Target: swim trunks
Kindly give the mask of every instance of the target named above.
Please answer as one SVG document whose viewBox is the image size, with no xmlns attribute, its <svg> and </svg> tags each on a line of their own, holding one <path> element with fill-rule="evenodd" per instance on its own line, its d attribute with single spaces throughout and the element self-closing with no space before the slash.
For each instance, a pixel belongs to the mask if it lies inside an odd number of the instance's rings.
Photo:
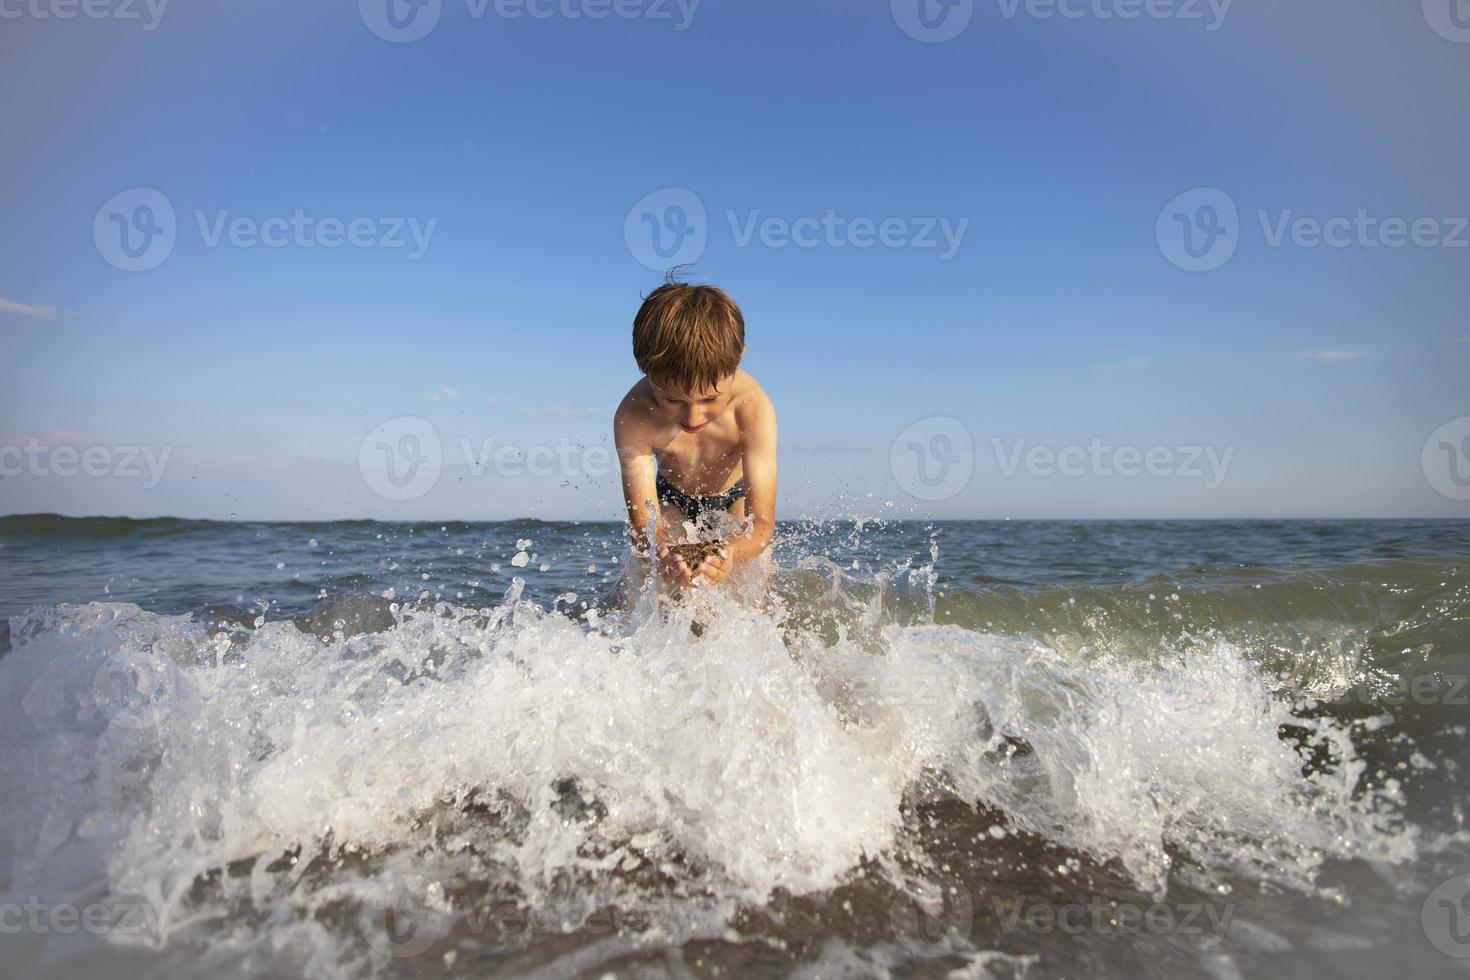
<svg viewBox="0 0 1470 980">
<path fill-rule="evenodd" d="M 698 496 L 689 494 L 675 486 L 660 471 L 656 476 L 656 490 L 660 501 L 677 507 L 692 521 L 698 521 L 702 513 L 709 511 L 726 511 L 747 494 L 743 478 L 722 494 Z"/>
</svg>

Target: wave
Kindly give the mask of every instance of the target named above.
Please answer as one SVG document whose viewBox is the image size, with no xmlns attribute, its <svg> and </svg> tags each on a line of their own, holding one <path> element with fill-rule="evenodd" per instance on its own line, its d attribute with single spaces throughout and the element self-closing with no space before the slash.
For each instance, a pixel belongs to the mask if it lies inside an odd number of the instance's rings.
<svg viewBox="0 0 1470 980">
<path fill-rule="evenodd" d="M 781 896 L 825 895 L 860 881 L 921 901 L 924 867 L 935 875 L 982 842 L 1018 846 L 1013 865 L 1056 850 L 1049 879 L 1064 889 L 1078 866 L 1152 898 L 1252 885 L 1316 896 L 1332 891 L 1318 879 L 1329 862 L 1363 859 L 1385 869 L 1412 863 L 1422 845 L 1396 781 L 1381 779 L 1352 720 L 1312 711 L 1314 697 L 1354 682 L 1370 638 L 1390 621 L 1464 627 L 1464 577 L 1430 586 L 1449 566 L 1396 565 L 1390 578 L 1420 590 L 1389 601 L 1359 591 L 1367 572 L 1334 571 L 1282 577 L 1242 570 L 1200 587 L 1151 583 L 1092 590 L 936 590 L 933 567 L 895 569 L 863 582 L 818 558 L 780 579 L 770 603 L 754 608 L 716 596 L 619 612 L 569 592 L 544 605 L 522 598 L 522 582 L 492 607 L 334 599 L 310 620 L 268 620 L 243 608 L 197 617 L 156 615 L 124 602 L 41 608 L 11 620 L 13 652 L 0 660 L 0 784 L 6 894 L 59 892 L 146 896 L 158 939 L 231 956 L 289 954 L 314 972 L 346 976 L 380 969 L 364 913 L 406 898 L 462 929 L 452 911 L 484 897 L 553 913 L 559 927 L 582 928 L 600 910 L 616 910 L 637 944 L 751 934 Z M 936 860 L 928 829 L 941 811 L 964 848 Z M 1359 631 L 1346 660 L 1333 630 Z M 1304 673 L 1283 679 L 1281 661 Z"/>
<path fill-rule="evenodd" d="M 326 528 L 364 528 L 384 526 L 400 529 L 438 530 L 442 528 L 460 529 L 490 526 L 537 528 L 613 523 L 546 520 L 532 517 L 479 521 L 453 520 L 406 520 L 398 521 L 364 518 L 326 520 L 288 521 L 166 517 L 139 518 L 116 516 L 73 516 L 47 512 L 0 516 L 0 533 L 52 534 L 57 533 L 81 535 L 125 533 L 167 528 L 249 527 L 269 527 L 285 529 Z"/>
<path fill-rule="evenodd" d="M 194 521 L 173 517 L 137 518 L 96 516 L 92 517 L 74 517 L 51 513 L 0 516 L 0 534 L 15 535 L 53 535 L 110 537 L 152 531 L 185 530 L 194 525 L 219 523 L 212 521 Z"/>
</svg>

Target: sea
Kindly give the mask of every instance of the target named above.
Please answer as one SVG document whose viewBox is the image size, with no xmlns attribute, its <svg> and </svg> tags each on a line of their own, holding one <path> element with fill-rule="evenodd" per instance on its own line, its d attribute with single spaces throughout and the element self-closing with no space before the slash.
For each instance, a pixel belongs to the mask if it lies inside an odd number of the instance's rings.
<svg viewBox="0 0 1470 980">
<path fill-rule="evenodd" d="M 621 526 L 591 522 L 280 522 L 25 516 L 0 517 L 0 950 L 5 978 L 442 977 L 1449 978 L 1470 976 L 1470 685 L 1470 521 L 811 521 L 780 525 L 768 588 L 754 595 L 708 589 L 673 597 L 637 583 Z"/>
</svg>

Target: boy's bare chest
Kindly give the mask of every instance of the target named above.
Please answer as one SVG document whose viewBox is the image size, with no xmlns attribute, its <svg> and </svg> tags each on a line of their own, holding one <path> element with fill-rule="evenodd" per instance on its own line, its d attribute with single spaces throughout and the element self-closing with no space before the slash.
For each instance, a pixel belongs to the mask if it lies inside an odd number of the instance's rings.
<svg viewBox="0 0 1470 980">
<path fill-rule="evenodd" d="M 740 440 L 737 431 L 728 433 L 700 433 L 697 437 L 682 433 L 660 444 L 656 443 L 653 448 L 661 470 L 688 492 L 715 493 L 722 491 L 742 457 Z"/>
</svg>

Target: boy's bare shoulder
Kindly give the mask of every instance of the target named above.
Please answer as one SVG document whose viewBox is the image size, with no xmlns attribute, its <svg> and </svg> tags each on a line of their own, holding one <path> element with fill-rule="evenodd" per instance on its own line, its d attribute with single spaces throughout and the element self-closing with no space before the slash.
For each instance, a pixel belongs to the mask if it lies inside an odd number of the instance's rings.
<svg viewBox="0 0 1470 980">
<path fill-rule="evenodd" d="M 650 387 L 645 377 L 635 384 L 624 397 L 615 412 L 614 419 L 615 438 L 620 443 L 627 441 L 645 441 L 652 428 L 654 404 Z"/>
<path fill-rule="evenodd" d="M 741 392 L 737 408 L 737 413 L 742 429 L 759 424 L 773 424 L 775 417 L 774 404 L 754 377 L 741 370 L 738 377 L 738 382 L 741 386 Z"/>
</svg>

